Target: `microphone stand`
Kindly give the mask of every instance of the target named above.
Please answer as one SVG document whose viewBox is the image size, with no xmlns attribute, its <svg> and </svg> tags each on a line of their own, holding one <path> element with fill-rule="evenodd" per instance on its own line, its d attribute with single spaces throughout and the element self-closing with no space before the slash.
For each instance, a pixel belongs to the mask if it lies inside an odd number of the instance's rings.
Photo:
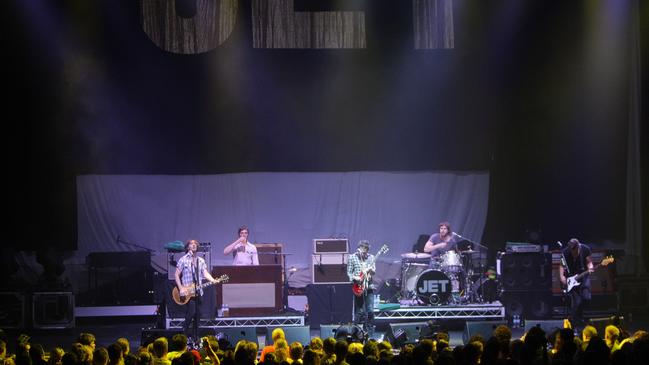
<svg viewBox="0 0 649 365">
<path fill-rule="evenodd" d="M 564 311 L 564 318 L 568 318 L 569 310 L 568 306 L 572 307 L 572 301 L 569 294 L 567 287 L 562 289 L 563 293 Z M 561 265 L 564 270 L 564 277 L 570 276 L 570 270 L 567 265 L 567 261 L 563 252 L 563 246 L 561 242 L 557 240 L 557 243 L 560 249 L 561 261 Z"/>
<path fill-rule="evenodd" d="M 124 245 L 141 249 L 146 251 L 150 253 L 152 253 L 156 252 L 156 251 L 150 248 L 134 243 L 129 242 L 122 240 L 120 236 L 118 235 L 116 238 L 116 243 L 120 243 Z"/>
<path fill-rule="evenodd" d="M 289 307 L 288 303 L 289 287 L 289 278 L 293 275 L 295 271 L 291 271 L 289 276 L 286 268 L 286 264 L 287 260 L 286 256 L 291 254 L 282 252 L 277 254 L 282 256 L 282 261 L 284 281 L 283 282 L 283 296 L 282 311 L 285 313 L 292 312 L 296 312 L 296 310 Z"/>
<path fill-rule="evenodd" d="M 480 291 L 479 298 L 480 296 L 480 301 L 484 301 L 484 283 L 481 279 L 484 274 L 483 256 L 483 252 L 487 252 L 488 248 L 480 243 L 476 242 L 457 233 L 453 231 L 452 235 L 460 239 L 460 241 L 466 241 L 473 245 L 469 248 L 472 249 L 477 246 L 479 255 L 478 256 L 479 264 L 480 276 L 477 281 L 480 285 Z M 471 296 L 475 296 L 473 290 L 468 289 L 469 283 L 472 287 L 474 283 L 471 280 L 467 272 L 466 284 L 467 286 L 466 290 L 470 291 L 469 300 L 472 300 Z M 471 258 L 470 262 L 472 267 L 473 265 L 473 258 Z M 472 272 L 473 267 L 470 268 Z M 477 300 L 474 297 L 473 300 Z"/>
<path fill-rule="evenodd" d="M 194 342 L 198 340 L 198 333 L 200 317 L 200 313 L 199 308 L 201 304 L 201 296 L 198 290 L 200 284 L 199 275 L 199 264 L 198 257 L 195 253 L 192 256 L 192 264 L 193 268 L 192 272 L 193 280 L 195 287 L 194 317 L 193 330 L 193 338 Z M 194 265 L 194 259 L 197 260 Z"/>
</svg>

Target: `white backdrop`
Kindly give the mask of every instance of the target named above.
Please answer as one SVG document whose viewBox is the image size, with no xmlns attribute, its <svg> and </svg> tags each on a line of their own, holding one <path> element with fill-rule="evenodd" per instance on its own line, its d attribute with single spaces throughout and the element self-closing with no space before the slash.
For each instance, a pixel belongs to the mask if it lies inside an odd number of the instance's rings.
<svg viewBox="0 0 649 365">
<path fill-rule="evenodd" d="M 77 177 L 79 249 L 73 261 L 82 263 L 88 253 L 102 251 L 131 251 L 139 249 L 122 241 L 154 250 L 153 265 L 158 271 L 166 271 L 166 251 L 163 246 L 171 241 L 194 238 L 202 242 L 212 242 L 211 261 L 213 265 L 231 263 L 231 257 L 222 255 L 223 247 L 235 240 L 239 225 L 249 226 L 251 243 L 283 243 L 288 265 L 300 269 L 291 279 L 291 286 L 301 287 L 311 281 L 310 264 L 313 238 L 347 237 L 352 251 L 359 239 L 369 239 L 375 252 L 383 243 L 389 243 L 390 250 L 381 261 L 395 264 L 402 253 L 409 252 L 420 235 L 436 232 L 439 221 L 449 221 L 455 231 L 472 240 L 480 242 L 485 223 L 488 205 L 489 175 L 484 172 L 333 172 L 329 173 L 245 173 L 214 175 L 88 175 Z"/>
</svg>

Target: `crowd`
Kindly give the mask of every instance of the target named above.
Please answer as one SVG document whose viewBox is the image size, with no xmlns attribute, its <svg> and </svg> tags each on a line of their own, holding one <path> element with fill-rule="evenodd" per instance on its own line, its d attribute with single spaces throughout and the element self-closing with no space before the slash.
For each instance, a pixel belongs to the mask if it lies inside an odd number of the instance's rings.
<svg viewBox="0 0 649 365">
<path fill-rule="evenodd" d="M 66 349 L 55 347 L 48 352 L 39 344 L 31 343 L 28 336 L 22 335 L 17 339 L 15 348 L 8 352 L 6 335 L 0 331 L 0 365 L 223 365 L 288 364 L 311 365 L 444 365 L 504 364 L 539 365 L 623 364 L 642 365 L 649 364 L 649 335 L 645 330 L 630 334 L 621 327 L 611 324 L 605 327 L 604 333 L 599 333 L 595 327 L 588 325 L 577 335 L 568 322 L 565 327 L 547 335 L 541 327 L 532 327 L 519 339 L 512 339 L 512 332 L 508 326 L 498 326 L 487 340 L 479 335 L 474 336 L 464 345 L 450 347 L 448 333 L 439 332 L 413 343 L 406 343 L 395 349 L 390 342 L 370 340 L 365 343 L 356 342 L 351 338 L 314 338 L 305 346 L 298 342 L 287 343 L 283 329 L 277 328 L 272 333 L 272 343 L 259 350 L 257 343 L 244 340 L 232 345 L 226 339 L 213 336 L 202 337 L 200 346 L 194 349 L 187 346 L 187 337 L 182 334 L 175 334 L 171 340 L 161 337 L 142 345 L 135 351 L 131 351 L 129 341 L 123 337 L 106 346 L 97 346 L 95 336 L 88 333 L 80 334 L 76 342 Z"/>
</svg>

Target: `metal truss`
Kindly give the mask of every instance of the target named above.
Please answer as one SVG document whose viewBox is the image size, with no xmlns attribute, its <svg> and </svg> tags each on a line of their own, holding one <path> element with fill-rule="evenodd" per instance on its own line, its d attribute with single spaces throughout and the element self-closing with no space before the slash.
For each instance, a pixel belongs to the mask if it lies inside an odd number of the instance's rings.
<svg viewBox="0 0 649 365">
<path fill-rule="evenodd" d="M 278 316 L 276 317 L 226 317 L 211 319 L 201 319 L 200 323 L 200 327 L 205 328 L 234 327 L 257 327 L 280 326 L 286 327 L 295 326 L 304 326 L 305 321 L 303 316 Z M 182 328 L 184 323 L 184 318 L 166 318 L 166 329 Z"/>
<path fill-rule="evenodd" d="M 484 318 L 501 319 L 505 317 L 505 307 L 496 302 L 492 304 L 476 304 L 457 306 L 421 306 L 403 307 L 398 309 L 381 311 L 375 310 L 375 320 L 381 320 L 404 319 L 477 319 Z"/>
</svg>

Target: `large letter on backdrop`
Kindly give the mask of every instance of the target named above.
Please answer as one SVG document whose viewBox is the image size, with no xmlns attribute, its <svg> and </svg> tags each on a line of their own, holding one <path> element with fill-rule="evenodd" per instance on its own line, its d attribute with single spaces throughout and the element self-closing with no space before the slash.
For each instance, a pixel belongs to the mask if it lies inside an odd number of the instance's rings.
<svg viewBox="0 0 649 365">
<path fill-rule="evenodd" d="M 453 0 L 413 0 L 414 40 L 415 49 L 449 49 L 454 48 Z"/>
<path fill-rule="evenodd" d="M 366 48 L 365 19 L 365 13 L 358 11 L 338 11 L 294 12 L 294 0 L 253 0 L 252 7 L 253 48 L 298 48 L 359 49 Z"/>
<path fill-rule="evenodd" d="M 232 32 L 235 24 L 238 5 L 238 0 L 196 0 L 196 14 L 191 18 L 182 18 L 176 13 L 176 0 L 141 0 L 141 19 L 143 30 L 156 45 L 166 51 L 181 54 L 195 54 L 207 52 L 216 48 L 225 42 Z"/>
</svg>

